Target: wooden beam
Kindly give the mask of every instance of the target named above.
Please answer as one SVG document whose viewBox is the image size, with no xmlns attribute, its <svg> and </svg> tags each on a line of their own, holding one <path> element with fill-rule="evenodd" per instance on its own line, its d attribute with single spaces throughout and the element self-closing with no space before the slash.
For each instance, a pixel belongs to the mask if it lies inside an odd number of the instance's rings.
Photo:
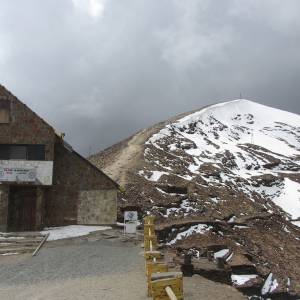
<svg viewBox="0 0 300 300">
<path fill-rule="evenodd" d="M 51 233 L 47 233 L 44 238 L 32 254 L 32 256 L 36 256 L 40 249 L 46 241 L 50 234 Z"/>
<path fill-rule="evenodd" d="M 172 289 L 168 286 L 165 288 L 166 293 L 170 299 L 171 300 L 177 300 L 177 298 Z"/>
</svg>

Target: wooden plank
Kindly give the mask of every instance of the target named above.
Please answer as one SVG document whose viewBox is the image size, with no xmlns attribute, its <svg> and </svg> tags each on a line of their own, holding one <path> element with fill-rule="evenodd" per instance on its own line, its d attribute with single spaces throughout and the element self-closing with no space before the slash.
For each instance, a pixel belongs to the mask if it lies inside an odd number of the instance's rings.
<svg viewBox="0 0 300 300">
<path fill-rule="evenodd" d="M 24 231 L 22 232 L 12 232 L 0 233 L 0 237 L 15 237 L 19 236 L 24 237 L 44 237 L 44 235 L 39 232 L 28 231 Z"/>
<path fill-rule="evenodd" d="M 9 247 L 1 248 L 0 250 L 0 254 L 13 253 L 20 253 L 31 252 L 35 250 L 37 248 L 34 246 L 27 246 L 25 247 L 13 247 L 7 248 Z"/>
<path fill-rule="evenodd" d="M 144 243 L 144 250 L 147 251 L 151 251 L 155 250 L 158 244 L 157 241 L 146 240 Z"/>
<path fill-rule="evenodd" d="M 33 253 L 32 252 L 32 256 L 36 256 L 38 252 L 46 241 L 50 234 L 51 233 L 47 233 L 44 238 Z"/>
<path fill-rule="evenodd" d="M 156 273 L 152 275 L 151 280 L 158 280 L 168 278 L 182 278 L 182 272 L 167 272 L 160 274 L 156 274 Z"/>
<path fill-rule="evenodd" d="M 149 226 L 145 225 L 144 226 L 144 236 L 155 235 L 155 229 L 154 225 Z"/>
<path fill-rule="evenodd" d="M 144 224 L 154 224 L 155 218 L 155 216 L 148 216 L 144 217 Z"/>
<path fill-rule="evenodd" d="M 158 251 L 145 251 L 144 256 L 146 260 L 153 260 L 153 258 L 160 259 L 164 256 L 163 255 L 162 252 Z"/>
<path fill-rule="evenodd" d="M 171 300 L 178 300 L 172 289 L 168 286 L 165 288 L 166 293 L 170 299 Z"/>
<path fill-rule="evenodd" d="M 183 300 L 183 282 L 182 277 L 180 278 L 167 278 L 156 280 L 152 280 L 151 282 L 151 286 L 152 290 L 151 291 L 153 299 L 154 300 L 170 300 L 170 299 L 166 291 L 166 287 L 170 287 L 178 300 Z"/>
<path fill-rule="evenodd" d="M 168 268 L 167 264 L 166 264 L 162 262 L 152 262 L 150 261 L 146 263 L 146 272 L 148 288 L 148 296 L 151 296 L 151 277 L 153 273 L 157 273 L 168 272 Z"/>
<path fill-rule="evenodd" d="M 144 238 L 144 240 L 148 240 L 157 241 L 157 236 L 155 235 L 145 235 Z"/>
<path fill-rule="evenodd" d="M 151 223 L 152 224 L 145 223 L 144 226 L 144 228 L 151 228 L 149 229 L 155 228 L 155 224 Z"/>
<path fill-rule="evenodd" d="M 4 243 L 13 243 L 22 244 L 35 243 L 39 243 L 44 239 L 42 238 L 16 238 L 10 237 L 12 238 L 0 238 L 0 246 Z"/>
<path fill-rule="evenodd" d="M 147 272 L 146 273 L 149 278 L 150 280 L 153 273 L 157 273 L 168 272 L 168 265 L 163 262 L 147 262 L 146 266 L 147 270 Z"/>
</svg>

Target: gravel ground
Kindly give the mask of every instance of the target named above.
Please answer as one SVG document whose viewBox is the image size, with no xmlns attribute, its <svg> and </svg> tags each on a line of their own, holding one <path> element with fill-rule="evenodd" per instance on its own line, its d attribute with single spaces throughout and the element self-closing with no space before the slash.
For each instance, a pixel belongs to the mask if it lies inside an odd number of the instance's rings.
<svg viewBox="0 0 300 300">
<path fill-rule="evenodd" d="M 1 257 L 0 264 L 0 299 L 85 299 L 146 299 L 145 294 L 146 289 L 143 268 L 143 258 L 141 254 L 141 249 L 131 242 L 122 242 L 121 238 L 108 239 L 94 237 L 90 238 L 79 238 L 66 241 L 52 242 L 47 243 L 41 250 L 38 256 L 32 258 L 30 255 L 22 255 L 7 257 Z M 124 295 L 124 291 L 128 292 L 128 297 Z"/>
<path fill-rule="evenodd" d="M 144 262 L 142 251 L 137 242 L 123 242 L 120 238 L 112 239 L 106 239 L 94 235 L 88 239 L 81 238 L 64 241 L 47 243 L 37 256 L 33 258 L 29 255 L 21 255 L 0 258 L 0 300 L 13 300 L 17 299 L 28 300 L 48 299 L 67 300 L 72 299 L 135 300 L 142 300 L 147 299 L 146 294 L 146 280 L 144 272 Z M 236 290 L 230 287 L 214 283 L 199 276 L 195 276 L 184 280 L 185 300 L 214 299 L 231 299 L 238 300 L 245 299 Z"/>
</svg>

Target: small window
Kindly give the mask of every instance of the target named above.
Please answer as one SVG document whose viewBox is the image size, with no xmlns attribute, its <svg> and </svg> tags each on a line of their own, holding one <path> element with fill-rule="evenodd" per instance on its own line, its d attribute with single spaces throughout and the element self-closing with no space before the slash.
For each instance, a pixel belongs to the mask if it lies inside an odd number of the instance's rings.
<svg viewBox="0 0 300 300">
<path fill-rule="evenodd" d="M 30 160 L 45 160 L 45 146 L 43 145 L 28 145 L 27 148 L 27 159 Z"/>
<path fill-rule="evenodd" d="M 9 160 L 10 152 L 10 146 L 8 145 L 0 145 L 0 160 Z"/>
<path fill-rule="evenodd" d="M 26 146 L 22 146 L 16 145 L 18 146 L 10 146 L 10 159 L 15 160 L 26 160 L 27 158 L 27 151 Z"/>
<path fill-rule="evenodd" d="M 0 100 L 0 124 L 3 123 L 1 124 L 9 123 L 10 121 L 10 104 L 9 100 L 1 99 Z"/>
<path fill-rule="evenodd" d="M 14 145 L 0 144 L 0 160 L 33 160 L 40 161 L 45 160 L 45 145 Z"/>
</svg>

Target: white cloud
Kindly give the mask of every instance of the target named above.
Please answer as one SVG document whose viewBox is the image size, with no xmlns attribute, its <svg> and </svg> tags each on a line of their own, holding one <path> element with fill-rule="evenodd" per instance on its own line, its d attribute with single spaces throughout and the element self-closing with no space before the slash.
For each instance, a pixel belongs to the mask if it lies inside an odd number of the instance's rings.
<svg viewBox="0 0 300 300">
<path fill-rule="evenodd" d="M 76 8 L 90 15 L 92 18 L 96 18 L 101 17 L 104 11 L 105 7 L 105 0 L 72 0 L 73 3 L 75 7 Z"/>
</svg>

